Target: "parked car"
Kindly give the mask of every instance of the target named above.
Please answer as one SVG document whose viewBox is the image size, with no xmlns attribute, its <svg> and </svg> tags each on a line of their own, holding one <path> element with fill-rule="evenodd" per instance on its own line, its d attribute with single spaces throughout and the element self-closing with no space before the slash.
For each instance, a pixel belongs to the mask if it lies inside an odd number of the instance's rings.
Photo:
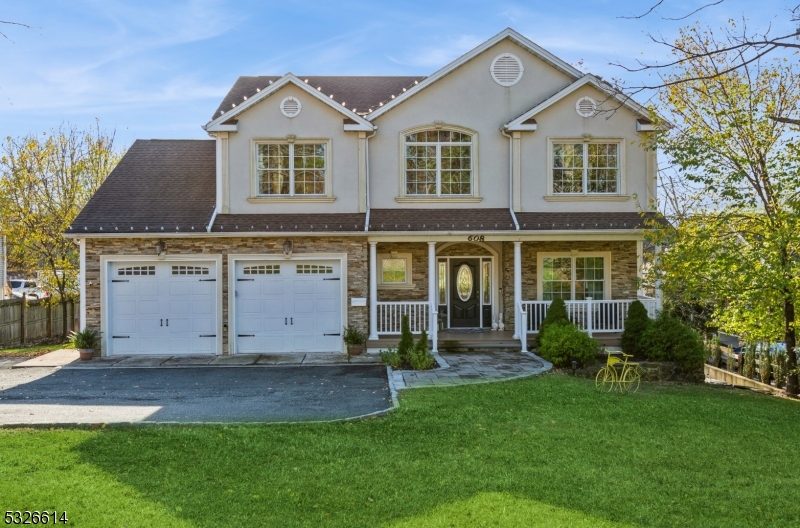
<svg viewBox="0 0 800 528">
<path fill-rule="evenodd" d="M 46 291 L 38 289 L 36 281 L 27 279 L 10 279 L 11 288 L 13 297 L 21 298 L 24 292 L 28 299 L 35 299 L 44 298 L 48 296 Z"/>
</svg>

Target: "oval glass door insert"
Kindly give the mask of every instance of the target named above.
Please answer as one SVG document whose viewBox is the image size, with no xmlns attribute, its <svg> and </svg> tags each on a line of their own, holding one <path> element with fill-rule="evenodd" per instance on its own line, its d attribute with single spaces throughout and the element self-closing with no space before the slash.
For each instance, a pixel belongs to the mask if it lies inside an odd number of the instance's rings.
<svg viewBox="0 0 800 528">
<path fill-rule="evenodd" d="M 457 275 L 457 293 L 461 301 L 466 301 L 470 299 L 473 289 L 473 276 L 470 267 L 466 264 L 462 264 L 459 268 Z"/>
</svg>

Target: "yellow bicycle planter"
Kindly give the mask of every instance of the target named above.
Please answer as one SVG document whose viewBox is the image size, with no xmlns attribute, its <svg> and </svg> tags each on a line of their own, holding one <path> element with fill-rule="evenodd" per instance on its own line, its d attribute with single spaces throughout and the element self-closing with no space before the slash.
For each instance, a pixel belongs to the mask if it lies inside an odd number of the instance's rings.
<svg viewBox="0 0 800 528">
<path fill-rule="evenodd" d="M 643 370 L 638 363 L 629 361 L 631 355 L 622 353 L 623 359 L 608 354 L 607 359 L 607 364 L 596 374 L 596 389 L 610 392 L 616 388 L 621 392 L 636 392 L 640 385 Z"/>
</svg>

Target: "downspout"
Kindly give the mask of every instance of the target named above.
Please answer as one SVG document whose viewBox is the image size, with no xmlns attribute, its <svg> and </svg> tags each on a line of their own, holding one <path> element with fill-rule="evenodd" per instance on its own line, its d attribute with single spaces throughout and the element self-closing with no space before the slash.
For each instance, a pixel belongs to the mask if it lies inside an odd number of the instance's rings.
<svg viewBox="0 0 800 528">
<path fill-rule="evenodd" d="M 373 130 L 372 134 L 365 137 L 366 175 L 366 202 L 367 208 L 365 220 L 365 227 L 364 231 L 369 231 L 370 213 L 371 212 L 370 205 L 370 181 L 369 158 L 369 139 L 376 134 L 377 126 Z"/>
<path fill-rule="evenodd" d="M 209 223 L 207 227 L 207 232 L 211 232 L 215 219 L 217 215 L 218 211 L 217 207 L 215 206 L 212 216 Z"/>
<path fill-rule="evenodd" d="M 501 128 L 500 130 L 503 135 L 509 138 L 509 211 L 514 223 L 516 232 L 520 230 L 519 224 L 513 209 L 513 137 L 506 133 L 505 129 Z"/>
</svg>

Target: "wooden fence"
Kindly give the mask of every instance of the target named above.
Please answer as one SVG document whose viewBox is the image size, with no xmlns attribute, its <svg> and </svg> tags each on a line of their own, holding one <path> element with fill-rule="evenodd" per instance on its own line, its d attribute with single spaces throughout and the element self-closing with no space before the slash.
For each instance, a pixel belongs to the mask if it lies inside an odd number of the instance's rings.
<svg viewBox="0 0 800 528">
<path fill-rule="evenodd" d="M 52 305 L 46 305 L 43 300 L 25 300 L 16 298 L 0 301 L 0 347 L 26 343 L 41 339 L 50 338 L 62 335 L 63 327 L 63 307 L 60 303 Z M 79 326 L 79 301 L 68 301 L 66 305 L 67 315 L 67 332 L 77 330 Z"/>
</svg>

